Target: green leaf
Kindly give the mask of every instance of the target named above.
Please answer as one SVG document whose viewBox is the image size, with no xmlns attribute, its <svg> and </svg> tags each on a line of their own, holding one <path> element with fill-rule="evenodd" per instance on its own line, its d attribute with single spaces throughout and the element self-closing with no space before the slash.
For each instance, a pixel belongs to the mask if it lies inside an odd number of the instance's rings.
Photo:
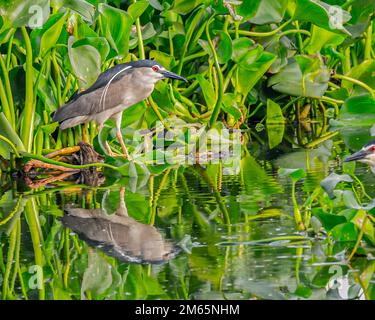
<svg viewBox="0 0 375 320">
<path fill-rule="evenodd" d="M 340 225 L 347 222 L 346 218 L 343 216 L 334 214 L 330 214 L 325 212 L 320 208 L 314 208 L 312 211 L 313 215 L 319 219 L 319 220 L 322 224 L 325 230 L 329 231 L 333 229 L 335 226 Z"/>
<path fill-rule="evenodd" d="M 347 223 L 340 224 L 336 226 L 331 230 L 333 239 L 340 242 L 354 242 L 357 240 L 358 236 L 358 232 L 355 225 L 351 222 L 347 222 Z"/>
<path fill-rule="evenodd" d="M 340 175 L 335 173 L 331 173 L 331 174 L 320 182 L 321 187 L 322 187 L 332 200 L 334 196 L 333 192 L 339 182 L 353 182 L 352 178 L 349 175 L 345 174 Z"/>
<path fill-rule="evenodd" d="M 95 6 L 88 1 L 82 0 L 53 0 L 53 7 L 54 5 L 56 11 L 62 8 L 70 9 L 74 12 L 78 14 L 86 21 L 90 24 L 94 22 L 95 12 Z"/>
<path fill-rule="evenodd" d="M 312 26 L 311 36 L 310 40 L 305 48 L 306 52 L 310 54 L 314 54 L 320 52 L 322 48 L 329 47 L 336 47 L 342 43 L 346 39 L 345 35 L 338 34 L 325 29 L 319 27 L 315 25 Z"/>
<path fill-rule="evenodd" d="M 292 61 L 278 73 L 270 78 L 268 82 L 268 86 L 272 86 L 273 89 L 279 92 L 284 93 L 295 96 L 318 97 L 323 96 L 326 91 L 328 87 L 328 83 L 330 76 L 329 71 L 325 65 L 321 64 L 319 69 L 314 72 L 308 73 L 303 76 L 301 69 L 298 63 Z M 302 81 L 304 84 L 304 89 L 303 91 Z"/>
<path fill-rule="evenodd" d="M 157 0 L 149 0 L 150 5 L 155 9 L 159 11 L 162 11 L 163 9 L 163 8 L 159 1 Z"/>
<path fill-rule="evenodd" d="M 338 6 L 332 6 L 325 3 L 321 1 L 315 0 L 296 0 L 296 8 L 293 19 L 295 20 L 302 21 L 310 22 L 320 27 L 330 31 L 343 32 L 350 35 L 349 31 L 345 29 L 344 24 L 349 21 L 351 17 L 349 13 Z"/>
<path fill-rule="evenodd" d="M 193 9 L 205 1 L 203 0 L 175 0 L 172 9 L 171 8 L 172 11 L 177 13 L 183 15 L 190 13 Z"/>
<path fill-rule="evenodd" d="M 346 28 L 352 35 L 353 39 L 361 36 L 368 26 L 375 9 L 375 5 L 374 1 L 370 0 L 355 0 L 351 5 L 351 11 L 350 13 L 352 16 L 351 20 L 347 23 L 349 24 Z"/>
<path fill-rule="evenodd" d="M 276 57 L 275 55 L 267 52 L 263 52 L 254 59 L 254 61 L 249 60 L 251 52 L 242 59 L 239 65 L 238 70 L 238 92 L 244 94 L 242 95 L 247 95 L 250 91 L 263 76 L 271 66 L 274 61 L 275 61 Z"/>
<path fill-rule="evenodd" d="M 279 176 L 282 177 L 290 177 L 294 183 L 306 177 L 306 171 L 303 169 L 294 169 L 280 168 L 278 171 Z"/>
<path fill-rule="evenodd" d="M 38 36 L 40 37 L 40 43 L 38 56 L 43 57 L 49 50 L 55 46 L 60 36 L 63 27 L 67 17 L 64 13 L 58 13 L 51 16 L 45 24 L 42 29 L 34 29 L 31 34 L 31 38 Z M 34 41 L 38 41 L 35 38 Z"/>
<path fill-rule="evenodd" d="M 176 65 L 175 57 L 161 51 L 155 50 L 151 50 L 149 54 L 150 59 L 152 59 L 156 61 L 169 70 L 173 69 Z"/>
<path fill-rule="evenodd" d="M 346 75 L 347 76 L 353 78 L 362 82 L 366 84 L 373 89 L 375 89 L 375 79 L 374 75 L 375 71 L 375 60 L 365 60 L 360 64 L 352 68 Z M 365 89 L 346 80 L 342 80 L 342 86 L 347 89 L 350 90 L 354 88 L 352 95 L 365 94 L 369 92 Z"/>
<path fill-rule="evenodd" d="M 86 38 L 82 38 L 74 42 L 73 46 L 71 47 L 75 48 L 84 45 L 88 45 L 94 47 L 100 53 L 101 59 L 102 62 L 106 61 L 106 59 L 109 53 L 110 49 L 109 45 L 107 41 L 104 37 L 88 37 Z"/>
<path fill-rule="evenodd" d="M 222 103 L 222 110 L 231 115 L 237 121 L 241 118 L 241 114 L 242 115 L 237 103 L 235 95 L 231 93 L 227 93 L 223 96 Z"/>
<path fill-rule="evenodd" d="M 109 43 L 112 48 L 117 54 L 118 58 L 123 58 L 127 56 L 129 49 L 129 41 L 131 29 L 133 22 L 132 17 L 126 12 L 122 10 L 109 6 L 105 4 L 101 3 L 98 8 L 102 18 L 103 29 L 107 39 Z"/>
<path fill-rule="evenodd" d="M 347 208 L 358 209 L 363 209 L 367 211 L 371 210 L 371 209 L 375 208 L 375 199 L 373 199 L 370 203 L 363 205 L 358 204 L 357 200 L 352 190 L 344 190 L 342 193 L 343 200 Z"/>
<path fill-rule="evenodd" d="M 103 293 L 106 289 L 110 287 L 112 283 L 111 265 L 95 251 L 91 250 L 90 249 L 88 257 L 88 266 L 84 273 L 82 282 L 81 287 L 81 298 L 84 299 L 85 297 L 85 293 L 88 291 L 95 295 Z"/>
<path fill-rule="evenodd" d="M 362 94 L 362 95 L 350 97 L 347 99 L 341 108 L 338 116 L 336 121 L 331 122 L 336 126 L 350 126 L 371 127 L 375 122 L 375 99 L 368 94 Z"/>
<path fill-rule="evenodd" d="M 253 47 L 254 45 L 254 41 L 249 38 L 241 37 L 240 38 L 234 39 L 232 42 L 232 60 L 236 62 L 236 63 L 240 63 L 240 62 Z"/>
<path fill-rule="evenodd" d="M 143 0 L 139 1 L 138 1 L 130 5 L 127 11 L 133 19 L 134 21 L 144 13 L 144 12 L 147 8 L 149 4 L 149 1 Z"/>
<path fill-rule="evenodd" d="M 31 28 L 40 28 L 45 22 L 48 18 L 50 13 L 50 5 L 49 0 L 14 0 L 10 1 L 2 1 L 0 4 L 0 10 L 3 24 L 0 30 L 1 32 L 9 28 L 16 28 L 24 26 L 27 26 Z"/>
<path fill-rule="evenodd" d="M 246 20 L 250 18 L 255 16 L 255 14 L 256 14 L 261 2 L 261 0 L 243 0 L 241 5 L 237 8 L 236 9 L 236 13 L 244 18 L 244 20 Z"/>
<path fill-rule="evenodd" d="M 368 219 L 367 219 L 365 223 L 363 228 L 365 237 L 370 244 L 374 246 L 375 244 L 375 235 L 374 226 L 372 222 Z M 358 210 L 356 215 L 351 219 L 351 222 L 355 224 L 359 229 L 362 229 L 363 222 L 365 217 L 367 213 L 363 209 L 359 209 L 361 210 Z"/>
<path fill-rule="evenodd" d="M 295 60 L 296 60 L 299 66 L 303 76 L 309 73 L 319 70 L 320 64 L 321 66 L 320 60 L 313 57 L 311 57 L 304 55 L 297 55 L 299 56 L 295 56 Z"/>
<path fill-rule="evenodd" d="M 267 116 L 266 121 L 268 137 L 268 141 L 270 149 L 274 148 L 282 142 L 284 134 L 285 128 L 285 121 L 280 105 L 276 103 L 269 99 L 267 101 Z"/>
<path fill-rule="evenodd" d="M 25 149 L 22 142 L 17 134 L 12 127 L 5 116 L 1 111 L 0 116 L 0 135 L 1 135 L 10 140 L 14 145 L 18 151 L 25 151 Z M 10 159 L 10 153 L 13 153 L 13 149 L 9 146 L 9 144 L 4 141 L 0 139 L 0 156 L 1 156 L 5 159 Z"/>
<path fill-rule="evenodd" d="M 218 59 L 220 64 L 224 64 L 228 62 L 231 59 L 232 55 L 232 41 L 228 34 L 222 31 L 219 31 L 215 33 L 219 35 L 220 40 L 217 44 L 217 51 Z"/>
<path fill-rule="evenodd" d="M 77 45 L 74 41 L 74 37 L 69 37 L 68 46 L 68 52 L 71 66 L 76 77 L 79 79 L 81 88 L 87 88 L 93 84 L 97 79 L 101 71 L 101 58 L 100 54 L 96 48 L 90 45 Z"/>
<path fill-rule="evenodd" d="M 212 83 L 211 83 L 207 80 L 206 80 L 202 74 L 198 74 L 200 75 L 197 75 L 197 79 L 202 90 L 204 98 L 206 102 L 206 104 L 209 109 L 213 108 L 216 102 L 216 97 L 214 89 Z"/>
<path fill-rule="evenodd" d="M 288 0 L 261 0 L 257 8 L 255 16 L 250 19 L 250 22 L 256 24 L 264 24 L 277 23 L 281 22 L 283 18 L 288 4 Z M 257 1 L 254 2 L 257 3 Z"/>
</svg>

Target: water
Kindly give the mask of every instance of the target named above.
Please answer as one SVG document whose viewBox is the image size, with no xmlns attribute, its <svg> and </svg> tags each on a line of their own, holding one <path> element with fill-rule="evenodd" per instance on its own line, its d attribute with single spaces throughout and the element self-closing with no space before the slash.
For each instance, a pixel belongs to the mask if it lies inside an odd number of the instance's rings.
<svg viewBox="0 0 375 320">
<path fill-rule="evenodd" d="M 235 169 L 218 164 L 173 168 L 157 176 L 119 179 L 109 174 L 101 187 L 87 187 L 70 182 L 60 182 L 43 189 L 31 190 L 4 176 L 0 202 L 1 221 L 0 230 L 2 271 L 0 281 L 4 298 L 53 299 L 360 299 L 369 298 L 368 285 L 374 284 L 375 260 L 359 257 L 349 266 L 345 261 L 345 249 L 342 245 L 329 243 L 324 233 L 317 235 L 310 230 L 306 233 L 297 232 L 294 221 L 290 179 L 278 177 L 277 172 L 278 167 L 308 167 L 308 175 L 303 184 L 297 184 L 297 202 L 302 204 L 328 173 L 335 170 L 340 172 L 332 142 L 307 153 L 303 149 L 272 153 L 257 146 L 253 156 L 245 156 Z M 359 166 L 357 173 L 364 181 L 370 194 L 375 181 L 365 166 Z"/>
</svg>

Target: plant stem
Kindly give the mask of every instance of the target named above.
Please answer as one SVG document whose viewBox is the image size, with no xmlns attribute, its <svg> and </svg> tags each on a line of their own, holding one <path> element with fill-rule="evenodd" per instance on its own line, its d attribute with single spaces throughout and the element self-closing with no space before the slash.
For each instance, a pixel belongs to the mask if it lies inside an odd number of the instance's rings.
<svg viewBox="0 0 375 320">
<path fill-rule="evenodd" d="M 139 17 L 138 17 L 135 22 L 136 26 L 137 35 L 138 39 L 138 42 L 139 58 L 142 60 L 146 59 L 145 58 L 144 44 L 143 43 L 142 31 Z M 136 1 L 133 2 L 136 3 Z"/>
<path fill-rule="evenodd" d="M 368 219 L 367 214 L 363 220 L 359 235 L 356 243 L 352 251 L 347 260 L 349 263 L 355 254 L 358 248 L 363 236 L 364 232 L 365 225 Z"/>
<path fill-rule="evenodd" d="M 343 75 L 337 74 L 336 74 L 332 76 L 334 78 L 343 80 L 348 81 L 360 86 L 365 89 L 371 94 L 374 99 L 375 97 L 375 91 L 369 86 L 363 82 L 359 80 Z"/>
<path fill-rule="evenodd" d="M 370 20 L 369 26 L 366 33 L 365 47 L 364 54 L 364 59 L 367 60 L 371 60 L 372 39 L 373 28 L 372 24 L 372 20 Z"/>
<path fill-rule="evenodd" d="M 5 87 L 8 100 L 9 111 L 11 116 L 10 122 L 14 130 L 16 128 L 15 123 L 16 123 L 15 116 L 15 111 L 14 107 L 13 96 L 10 83 L 8 70 L 7 70 L 5 62 L 1 54 L 0 55 L 0 64 L 4 79 Z"/>
<path fill-rule="evenodd" d="M 215 68 L 217 73 L 218 84 L 217 87 L 218 95 L 214 109 L 211 117 L 209 121 L 209 127 L 212 127 L 215 123 L 221 110 L 221 105 L 224 92 L 223 91 L 223 76 L 221 71 L 219 62 L 217 54 L 213 43 L 209 33 L 209 27 L 215 16 L 214 14 L 209 20 L 206 25 L 206 33 L 209 45 L 211 49 L 213 55 Z"/>
<path fill-rule="evenodd" d="M 25 102 L 25 106 L 22 119 L 20 136 L 21 134 L 21 139 L 27 152 L 29 152 L 32 150 L 32 146 L 34 123 L 35 106 L 34 102 L 33 79 L 33 61 L 32 48 L 29 36 L 27 32 L 26 27 L 22 27 L 22 33 L 24 38 L 26 49 L 26 87 Z"/>
<path fill-rule="evenodd" d="M 286 26 L 292 22 L 292 19 L 290 19 L 283 24 L 278 27 L 278 28 L 268 32 L 255 32 L 242 30 L 238 30 L 237 33 L 240 35 L 244 35 L 252 37 L 268 37 L 276 34 L 280 31 Z M 235 30 L 231 30 L 228 32 L 233 33 L 235 32 Z"/>
<path fill-rule="evenodd" d="M 292 199 L 294 210 L 294 217 L 297 225 L 297 229 L 300 231 L 306 230 L 305 229 L 305 228 L 300 211 L 298 205 L 296 198 L 295 192 L 296 186 L 296 184 L 293 180 L 292 187 Z"/>
</svg>

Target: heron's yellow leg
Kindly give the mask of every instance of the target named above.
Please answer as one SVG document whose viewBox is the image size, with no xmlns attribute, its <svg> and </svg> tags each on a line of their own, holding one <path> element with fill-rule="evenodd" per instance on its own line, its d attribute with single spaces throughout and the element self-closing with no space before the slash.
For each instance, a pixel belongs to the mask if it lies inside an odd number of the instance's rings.
<svg viewBox="0 0 375 320">
<path fill-rule="evenodd" d="M 105 148 L 109 156 L 114 157 L 119 157 L 123 155 L 113 152 L 108 142 L 106 140 L 105 142 Z"/>
<path fill-rule="evenodd" d="M 130 158 L 126 147 L 120 130 L 117 130 L 116 136 L 121 146 L 123 152 L 123 156 L 128 159 Z"/>
</svg>

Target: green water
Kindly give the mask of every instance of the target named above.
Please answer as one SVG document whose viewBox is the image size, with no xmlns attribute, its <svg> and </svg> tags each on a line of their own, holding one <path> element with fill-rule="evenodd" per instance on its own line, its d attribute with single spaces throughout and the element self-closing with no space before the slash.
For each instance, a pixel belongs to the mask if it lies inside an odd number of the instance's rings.
<svg viewBox="0 0 375 320">
<path fill-rule="evenodd" d="M 375 260 L 358 257 L 349 265 L 345 262 L 345 246 L 328 241 L 325 233 L 297 232 L 293 215 L 290 180 L 277 176 L 278 167 L 307 167 L 308 177 L 297 185 L 297 201 L 301 205 L 329 172 L 340 172 L 337 152 L 346 148 L 339 140 L 329 142 L 312 151 L 287 147 L 270 152 L 264 145 L 253 144 L 237 165 L 229 168 L 221 163 L 174 168 L 155 176 L 131 178 L 118 178 L 106 172 L 106 181 L 99 187 L 87 187 L 71 182 L 61 182 L 35 190 L 25 187 L 21 182 L 6 176 L 2 178 L 0 203 L 1 221 L 0 229 L 1 265 L 0 285 L 3 299 L 287 299 L 369 299 L 365 286 L 374 283 Z M 373 192 L 375 180 L 361 164 L 356 171 L 369 193 Z"/>
</svg>

